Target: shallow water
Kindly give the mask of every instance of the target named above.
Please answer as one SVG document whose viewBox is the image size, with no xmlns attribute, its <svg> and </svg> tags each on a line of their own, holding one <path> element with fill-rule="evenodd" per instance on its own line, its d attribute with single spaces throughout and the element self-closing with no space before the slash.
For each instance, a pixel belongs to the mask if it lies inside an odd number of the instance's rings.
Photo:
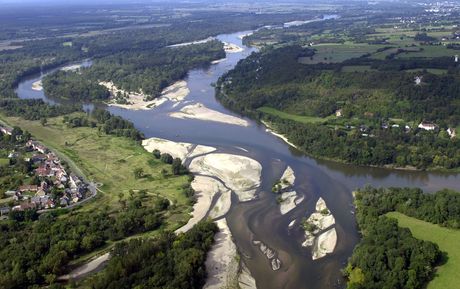
<svg viewBox="0 0 460 289">
<path fill-rule="evenodd" d="M 176 141 L 181 141 L 218 147 L 222 151 L 249 156 L 259 161 L 263 166 L 262 184 L 258 199 L 250 202 L 234 204 L 227 216 L 228 222 L 236 243 L 249 269 L 257 281 L 258 288 L 267 289 L 291 288 L 296 289 L 307 288 L 311 289 L 343 287 L 340 271 L 359 239 L 353 213 L 352 198 L 351 191 L 367 184 L 375 186 L 399 186 L 420 187 L 429 193 L 443 188 L 460 189 L 460 178 L 458 174 L 403 171 L 375 168 L 361 167 L 317 160 L 303 155 L 276 137 L 266 132 L 264 127 L 249 119 L 250 127 L 245 127 L 197 120 L 169 118 L 168 113 L 179 110 L 185 105 L 201 102 L 208 107 L 225 113 L 235 115 L 223 107 L 214 97 L 214 89 L 211 85 L 224 73 L 235 66 L 238 61 L 253 52 L 254 48 L 245 47 L 244 52 L 228 54 L 226 60 L 205 69 L 191 70 L 186 80 L 191 92 L 181 104 L 173 107 L 173 103 L 167 103 L 153 110 L 141 111 L 131 111 L 114 107 L 106 107 L 109 111 L 132 121 L 138 129 L 144 133 L 146 137 L 158 137 Z M 312 262 L 310 252 L 300 246 L 303 234 L 298 226 L 288 231 L 288 224 L 296 218 L 298 225 L 300 220 L 313 212 L 318 197 L 322 197 L 335 217 L 338 237 L 338 243 L 334 253 Z M 296 177 L 294 189 L 306 199 L 295 209 L 285 215 L 280 214 L 275 195 L 270 192 L 272 184 L 279 179 L 288 164 L 294 169 Z M 48 98 L 40 91 L 31 90 L 32 84 L 44 75 L 27 78 L 19 84 L 17 91 L 20 98 L 42 98 L 52 103 L 60 102 Z M 282 263 L 281 269 L 275 272 L 271 268 L 269 262 L 251 242 L 255 239 L 260 240 L 276 251 Z M 232 34 L 217 36 L 220 40 L 243 46 L 238 36 L 250 32 L 246 31 Z M 91 108 L 91 104 L 87 104 L 86 108 Z"/>
</svg>

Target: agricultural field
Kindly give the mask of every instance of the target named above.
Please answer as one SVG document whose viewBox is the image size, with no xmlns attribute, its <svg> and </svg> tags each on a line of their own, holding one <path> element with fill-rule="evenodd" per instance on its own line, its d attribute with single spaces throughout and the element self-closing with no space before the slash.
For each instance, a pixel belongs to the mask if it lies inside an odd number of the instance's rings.
<svg viewBox="0 0 460 289">
<path fill-rule="evenodd" d="M 436 243 L 439 247 L 441 251 L 447 254 L 445 263 L 438 267 L 434 279 L 428 283 L 427 289 L 455 289 L 460 283 L 460 276 L 458 273 L 460 270 L 460 247 L 458 241 L 460 238 L 460 230 L 455 230 L 446 228 L 410 217 L 397 212 L 392 212 L 387 214 L 387 216 L 398 220 L 399 226 L 410 229 L 414 237 Z"/>
</svg>

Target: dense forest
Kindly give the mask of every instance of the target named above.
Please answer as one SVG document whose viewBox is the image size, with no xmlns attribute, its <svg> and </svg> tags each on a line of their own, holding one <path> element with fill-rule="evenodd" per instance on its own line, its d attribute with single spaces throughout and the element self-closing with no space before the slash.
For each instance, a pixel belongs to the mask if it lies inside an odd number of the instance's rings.
<svg viewBox="0 0 460 289">
<path fill-rule="evenodd" d="M 202 221 L 184 234 L 176 235 L 172 233 L 163 233 L 156 237 L 149 239 L 136 239 L 117 244 L 113 250 L 112 257 L 106 269 L 86 282 L 89 287 L 95 289 L 165 288 L 202 289 L 206 276 L 206 270 L 204 264 L 207 252 L 213 243 L 213 238 L 218 228 L 212 221 Z"/>
<path fill-rule="evenodd" d="M 43 79 L 43 87 L 46 95 L 55 98 L 61 98 L 79 101 L 88 101 L 93 100 L 93 101 L 109 99 L 110 94 L 108 90 L 102 86 L 99 85 L 97 81 L 91 80 L 80 73 L 69 71 L 56 71 L 58 72 L 45 76 Z"/>
<path fill-rule="evenodd" d="M 434 194 L 425 194 L 419 189 L 402 188 L 376 189 L 367 186 L 356 193 L 357 221 L 363 236 L 360 244 L 356 247 L 345 271 L 349 280 L 347 288 L 352 289 L 406 288 L 410 289 L 425 288 L 426 283 L 433 277 L 434 266 L 440 261 L 441 253 L 436 244 L 415 239 L 408 229 L 398 227 L 397 221 L 384 216 L 386 212 L 398 211 L 407 215 L 434 223 L 453 228 L 459 228 L 460 220 L 460 194 L 447 190 L 438 192 Z"/>
<path fill-rule="evenodd" d="M 424 81 L 419 85 L 414 82 L 415 76 L 420 74 L 410 73 L 400 70 L 402 64 L 411 67 L 446 64 L 446 59 L 432 60 L 390 60 L 382 61 L 366 59 L 357 59 L 342 63 L 328 64 L 305 65 L 298 62 L 299 57 L 310 57 L 314 55 L 314 50 L 296 45 L 292 45 L 274 49 L 268 48 L 256 53 L 241 61 L 236 67 L 221 78 L 218 84 L 218 97 L 228 107 L 256 118 L 268 121 L 280 132 L 284 134 L 300 149 L 314 156 L 339 160 L 361 165 L 390 165 L 402 167 L 410 166 L 421 169 L 434 168 L 454 169 L 460 167 L 460 138 L 451 138 L 446 132 L 447 128 L 456 128 L 460 123 L 460 74 L 456 71 L 441 75 L 435 75 L 428 72 L 421 72 Z M 362 72 L 342 72 L 342 66 L 364 64 L 373 65 L 374 70 Z M 438 128 L 433 131 L 425 131 L 417 127 L 421 121 L 430 121 L 435 123 Z M 279 113 L 266 113 L 262 108 L 272 108 L 292 116 L 287 118 Z M 297 121 L 298 117 L 311 117 L 312 121 Z M 334 114 L 340 109 L 340 117 Z"/>
<path fill-rule="evenodd" d="M 68 262 L 83 254 L 88 253 L 104 245 L 109 240 L 118 240 L 131 235 L 156 229 L 162 225 L 162 216 L 169 206 L 169 202 L 159 198 L 154 203 L 147 206 L 143 205 L 147 197 L 145 192 L 139 192 L 126 199 L 120 201 L 122 207 L 117 213 L 111 212 L 108 208 L 92 212 L 85 212 L 85 219 L 80 214 L 67 211 L 53 211 L 38 215 L 33 209 L 21 212 L 12 212 L 8 221 L 0 222 L 1 233 L 0 238 L 0 287 L 5 289 L 24 288 L 34 284 L 49 284 L 54 283 L 57 277 L 64 273 Z"/>
</svg>

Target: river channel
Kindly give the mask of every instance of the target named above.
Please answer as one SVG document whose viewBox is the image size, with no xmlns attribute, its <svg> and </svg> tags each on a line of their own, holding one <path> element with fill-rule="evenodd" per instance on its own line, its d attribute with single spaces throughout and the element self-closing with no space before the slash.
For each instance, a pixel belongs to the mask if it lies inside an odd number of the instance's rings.
<svg viewBox="0 0 460 289">
<path fill-rule="evenodd" d="M 250 126 L 246 127 L 207 121 L 171 118 L 168 113 L 179 110 L 187 104 L 201 103 L 210 108 L 227 114 L 236 115 L 222 106 L 216 99 L 213 85 L 222 74 L 234 67 L 238 61 L 248 56 L 255 48 L 243 46 L 240 36 L 250 31 L 231 34 L 219 35 L 217 39 L 243 47 L 244 51 L 237 53 L 228 53 L 226 60 L 205 68 L 190 71 L 186 79 L 191 92 L 181 104 L 166 103 L 156 109 L 135 111 L 109 106 L 105 109 L 130 121 L 147 137 L 155 137 L 216 147 L 221 151 L 243 155 L 256 159 L 263 166 L 261 187 L 256 200 L 242 203 L 234 203 L 226 218 L 242 257 L 261 289 L 310 289 L 341 288 L 345 285 L 340 272 L 359 239 L 352 202 L 352 190 L 368 184 L 378 186 L 420 187 L 427 192 L 433 192 L 445 188 L 460 190 L 460 174 L 394 170 L 354 166 L 319 160 L 303 155 L 277 137 L 267 132 L 265 127 L 249 119 Z M 303 233 L 299 226 L 289 230 L 287 225 L 293 220 L 297 220 L 297 224 L 314 211 L 315 204 L 320 196 L 324 199 L 335 218 L 338 241 L 334 252 L 313 262 L 310 251 L 301 246 Z M 297 177 L 293 188 L 306 199 L 286 215 L 281 215 L 275 194 L 271 193 L 272 184 L 280 178 L 286 166 L 291 166 Z M 47 73 L 23 79 L 16 91 L 20 98 L 41 98 L 53 104 L 60 101 L 47 98 L 42 91 L 32 90 L 32 84 L 42 78 Z M 251 242 L 256 239 L 261 240 L 276 251 L 282 264 L 280 270 L 274 272 L 269 262 Z M 84 65 L 91 65 L 87 60 Z"/>
</svg>

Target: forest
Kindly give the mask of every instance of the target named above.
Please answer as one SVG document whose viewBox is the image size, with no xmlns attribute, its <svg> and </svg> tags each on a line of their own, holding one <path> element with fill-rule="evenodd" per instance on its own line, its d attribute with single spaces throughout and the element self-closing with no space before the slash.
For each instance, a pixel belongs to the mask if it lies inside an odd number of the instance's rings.
<svg viewBox="0 0 460 289">
<path fill-rule="evenodd" d="M 98 84 L 98 82 L 87 78 L 86 76 L 76 72 L 66 71 L 56 71 L 58 72 L 45 76 L 43 79 L 43 87 L 46 95 L 53 98 L 60 98 L 78 101 L 90 101 L 105 100 L 109 98 L 110 94 L 108 90 Z"/>
<path fill-rule="evenodd" d="M 415 239 L 408 229 L 398 227 L 397 221 L 384 216 L 388 212 L 397 211 L 410 216 L 452 228 L 459 228 L 460 222 L 460 193 L 446 190 L 431 194 L 425 194 L 421 189 L 403 188 L 376 189 L 367 187 L 357 191 L 355 196 L 356 214 L 357 221 L 362 235 L 362 240 L 355 249 L 344 272 L 349 281 L 346 287 L 350 289 L 407 288 L 425 288 L 426 283 L 433 278 L 434 267 L 441 261 L 441 254 L 437 245 L 430 242 Z"/>
<path fill-rule="evenodd" d="M 168 209 L 169 203 L 160 198 L 156 200 L 154 205 L 147 206 L 143 205 L 147 197 L 145 192 L 139 192 L 121 200 L 121 210 L 115 214 L 107 208 L 92 212 L 86 212 L 83 219 L 80 214 L 69 211 L 61 210 L 49 212 L 40 215 L 34 214 L 33 210 L 21 212 L 12 212 L 9 220 L 0 223 L 1 234 L 0 239 L 0 287 L 5 289 L 24 288 L 36 284 L 53 284 L 58 276 L 65 273 L 66 265 L 72 260 L 83 254 L 91 252 L 110 241 L 119 240 L 128 236 L 156 229 L 161 226 L 164 212 Z"/>
<path fill-rule="evenodd" d="M 206 253 L 214 242 L 214 235 L 218 230 L 216 225 L 210 221 L 202 221 L 187 232 L 179 235 L 169 232 L 165 232 L 156 237 L 149 239 L 135 239 L 117 244 L 114 249 L 112 258 L 104 271 L 85 282 L 88 288 L 98 289 L 161 288 L 171 288 L 198 289 L 204 285 L 206 274 L 204 263 L 206 259 Z"/>
<path fill-rule="evenodd" d="M 298 58 L 311 57 L 315 54 L 315 50 L 294 45 L 277 48 L 267 48 L 248 57 L 220 79 L 217 86 L 218 97 L 227 107 L 256 118 L 270 122 L 280 133 L 284 134 L 299 148 L 310 155 L 362 165 L 410 167 L 421 169 L 443 168 L 454 169 L 460 167 L 460 140 L 449 136 L 445 131 L 449 128 L 456 128 L 460 123 L 460 73 L 456 70 L 449 70 L 448 74 L 437 75 L 424 71 L 417 73 L 411 73 L 401 70 L 401 65 L 430 68 L 447 63 L 445 58 L 426 60 L 401 60 L 397 59 L 381 61 L 364 58 L 354 59 L 340 63 L 300 64 Z M 341 68 L 350 65 L 372 65 L 373 70 L 360 72 L 343 72 Z M 425 131 L 417 127 L 422 120 L 436 123 L 437 129 L 433 131 Z M 320 121 L 302 122 L 296 121 L 297 116 L 315 118 Z M 262 108 L 273 108 L 283 113 L 268 113 Z M 419 86 L 414 80 L 419 74 L 423 77 Z M 289 118 L 283 117 L 285 114 L 293 116 Z M 340 109 L 340 116 L 334 115 Z"/>
</svg>

